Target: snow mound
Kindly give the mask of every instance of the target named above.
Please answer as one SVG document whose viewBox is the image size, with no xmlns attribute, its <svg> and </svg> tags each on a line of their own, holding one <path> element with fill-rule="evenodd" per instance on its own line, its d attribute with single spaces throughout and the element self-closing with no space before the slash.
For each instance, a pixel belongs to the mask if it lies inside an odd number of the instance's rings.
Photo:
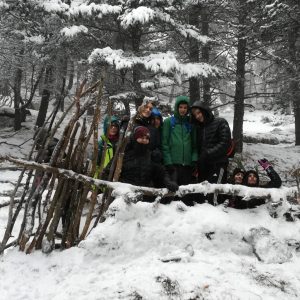
<svg viewBox="0 0 300 300">
<path fill-rule="evenodd" d="M 3 278 L 0 283 L 3 299 L 169 299 L 299 299 L 300 291 L 300 279 L 298 269 L 300 259 L 295 247 L 288 248 L 288 240 L 300 241 L 300 222 L 287 222 L 280 218 L 272 219 L 264 206 L 251 210 L 240 210 L 228 209 L 224 212 L 222 206 L 214 207 L 207 204 L 186 207 L 180 202 L 174 202 L 169 205 L 158 205 L 147 203 L 126 204 L 120 196 L 113 203 L 108 212 L 106 221 L 98 225 L 80 246 L 61 252 L 53 252 L 47 255 L 37 251 L 28 256 L 13 249 L 9 250 L 1 260 L 1 271 Z M 244 237 L 249 237 L 249 232 L 256 244 L 256 253 L 268 253 L 267 247 L 258 247 L 259 236 L 268 236 L 287 249 L 290 254 L 288 260 L 259 261 L 253 251 L 252 245 L 246 242 Z M 272 257 L 282 257 L 282 247 L 272 251 Z"/>
</svg>

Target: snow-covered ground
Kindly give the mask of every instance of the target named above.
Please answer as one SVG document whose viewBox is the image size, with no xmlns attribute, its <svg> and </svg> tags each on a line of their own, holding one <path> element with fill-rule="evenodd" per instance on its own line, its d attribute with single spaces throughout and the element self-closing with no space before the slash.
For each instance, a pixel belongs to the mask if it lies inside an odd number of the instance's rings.
<svg viewBox="0 0 300 300">
<path fill-rule="evenodd" d="M 47 255 L 37 251 L 28 256 L 16 249 L 9 249 L 0 259 L 0 291 L 1 299 L 104 299 L 191 299 L 300 299 L 299 251 L 300 233 L 300 219 L 289 223 L 281 215 L 278 219 L 271 218 L 265 206 L 250 210 L 225 209 L 221 206 L 215 207 L 205 204 L 187 208 L 180 202 L 157 206 L 147 203 L 126 204 L 119 197 L 111 207 L 106 221 L 98 226 L 79 246 L 61 252 L 55 251 Z M 245 144 L 243 163 L 248 168 L 257 167 L 257 159 L 265 157 L 269 159 L 284 180 L 284 185 L 296 186 L 289 174 L 292 169 L 300 166 L 300 147 L 293 146 L 294 136 L 293 119 L 289 116 L 278 116 L 271 112 L 254 111 L 246 113 L 244 127 L 246 135 L 259 136 L 273 136 L 284 142 L 277 145 L 261 144 Z M 30 148 L 33 127 L 29 121 L 27 128 L 15 134 L 11 131 L 0 130 L 1 147 L 0 155 L 7 154 L 22 158 L 26 156 Z M 20 172 L 2 169 L 8 164 L 0 164 L 0 194 L 5 194 L 13 188 Z M 7 216 L 7 208 L 0 208 L 0 239 L 5 229 Z M 220 114 L 225 116 L 232 125 L 232 111 L 225 111 Z M 0 196 L 0 204 L 8 200 L 8 196 Z M 271 122 L 264 123 L 267 116 Z M 21 146 L 16 148 L 12 144 Z"/>
</svg>

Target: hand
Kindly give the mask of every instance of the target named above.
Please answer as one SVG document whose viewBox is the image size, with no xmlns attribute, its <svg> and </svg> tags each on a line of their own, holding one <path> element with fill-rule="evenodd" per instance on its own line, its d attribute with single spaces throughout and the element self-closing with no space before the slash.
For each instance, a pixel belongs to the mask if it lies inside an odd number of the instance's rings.
<svg viewBox="0 0 300 300">
<path fill-rule="evenodd" d="M 176 192 L 179 188 L 179 187 L 176 182 L 170 181 L 166 184 L 166 187 L 169 191 L 174 192 Z"/>
<path fill-rule="evenodd" d="M 258 160 L 259 164 L 261 165 L 264 170 L 268 170 L 271 166 L 271 165 L 268 160 L 264 158 L 265 159 L 262 159 Z"/>
</svg>

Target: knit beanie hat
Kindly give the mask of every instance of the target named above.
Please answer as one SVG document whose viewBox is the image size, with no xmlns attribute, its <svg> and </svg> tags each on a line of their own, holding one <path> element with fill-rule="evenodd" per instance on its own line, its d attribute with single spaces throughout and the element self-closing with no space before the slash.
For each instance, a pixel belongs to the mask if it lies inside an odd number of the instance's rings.
<svg viewBox="0 0 300 300">
<path fill-rule="evenodd" d="M 148 136 L 150 139 L 150 132 L 148 128 L 143 126 L 139 126 L 135 128 L 134 133 L 134 139 L 137 140 L 139 138 L 143 138 L 141 137 Z"/>
</svg>

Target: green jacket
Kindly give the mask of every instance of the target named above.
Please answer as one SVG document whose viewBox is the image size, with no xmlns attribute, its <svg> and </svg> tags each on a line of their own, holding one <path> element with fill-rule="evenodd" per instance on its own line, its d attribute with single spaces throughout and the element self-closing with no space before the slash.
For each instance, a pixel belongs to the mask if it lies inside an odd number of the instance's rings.
<svg viewBox="0 0 300 300">
<path fill-rule="evenodd" d="M 109 163 L 113 157 L 114 153 L 114 145 L 109 139 L 107 136 L 107 133 L 109 125 L 109 119 L 106 115 L 105 121 L 104 119 L 103 130 L 104 134 L 102 135 L 101 136 L 98 142 L 98 154 L 96 172 L 94 177 L 98 179 L 99 175 L 102 171 Z M 101 167 L 102 154 L 105 146 L 105 142 L 106 144 L 106 151 L 104 155 L 104 161 Z M 111 122 L 118 122 L 118 118 L 114 116 L 111 117 Z"/>
<path fill-rule="evenodd" d="M 189 106 L 189 98 L 184 96 L 180 96 L 176 98 L 174 112 L 174 116 L 170 117 L 165 120 L 163 124 L 162 135 L 162 149 L 163 153 L 164 165 L 171 165 L 176 164 L 186 166 L 191 166 L 193 162 L 197 162 L 196 134 L 195 130 L 189 122 L 189 117 L 187 116 L 181 117 L 178 112 L 178 108 L 180 103 L 187 103 Z"/>
</svg>

